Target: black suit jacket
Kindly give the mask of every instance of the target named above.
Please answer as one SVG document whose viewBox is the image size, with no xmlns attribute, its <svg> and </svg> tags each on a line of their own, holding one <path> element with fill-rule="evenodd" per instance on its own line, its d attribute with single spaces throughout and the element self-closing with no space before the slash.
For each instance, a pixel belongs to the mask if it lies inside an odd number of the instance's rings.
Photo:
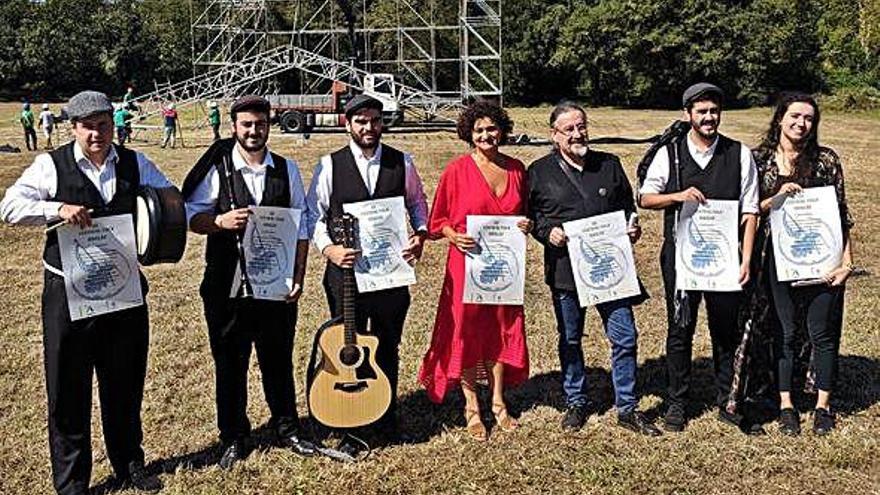
<svg viewBox="0 0 880 495">
<path fill-rule="evenodd" d="M 534 222 L 533 235 L 544 247 L 544 259 L 545 281 L 551 288 L 575 291 L 576 287 L 567 248 L 553 246 L 548 242 L 549 234 L 553 227 L 561 227 L 562 223 L 624 209 L 628 218 L 635 208 L 632 188 L 619 160 L 615 155 L 599 151 L 589 150 L 585 158 L 586 164 L 582 172 L 565 163 L 557 151 L 534 161 L 529 168 L 529 214 Z M 584 199 L 560 167 L 561 162 L 568 168 L 575 179 L 580 181 L 588 196 Z"/>
</svg>

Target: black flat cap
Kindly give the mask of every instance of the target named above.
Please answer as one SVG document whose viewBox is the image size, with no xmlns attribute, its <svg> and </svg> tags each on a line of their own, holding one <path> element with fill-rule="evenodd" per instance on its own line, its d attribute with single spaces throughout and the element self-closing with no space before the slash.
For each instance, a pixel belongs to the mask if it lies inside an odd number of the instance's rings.
<svg viewBox="0 0 880 495">
<path fill-rule="evenodd" d="M 687 107 L 689 103 L 695 100 L 699 97 L 711 94 L 717 95 L 720 100 L 723 100 L 724 94 L 720 88 L 712 84 L 704 82 L 700 82 L 688 87 L 684 92 L 682 98 L 682 107 Z"/>
<path fill-rule="evenodd" d="M 381 112 L 383 108 L 382 102 L 375 98 L 362 94 L 358 94 L 348 101 L 344 107 L 346 119 L 350 120 L 352 115 L 363 109 L 375 109 Z"/>
<path fill-rule="evenodd" d="M 68 118 L 72 121 L 78 121 L 97 114 L 104 113 L 113 114 L 114 108 L 106 94 L 95 91 L 83 91 L 73 96 L 69 101 L 67 107 Z"/>
<path fill-rule="evenodd" d="M 254 95 L 244 95 L 235 100 L 230 108 L 230 114 L 234 115 L 240 112 L 249 111 L 270 113 L 271 106 L 268 100 L 260 96 Z"/>
</svg>

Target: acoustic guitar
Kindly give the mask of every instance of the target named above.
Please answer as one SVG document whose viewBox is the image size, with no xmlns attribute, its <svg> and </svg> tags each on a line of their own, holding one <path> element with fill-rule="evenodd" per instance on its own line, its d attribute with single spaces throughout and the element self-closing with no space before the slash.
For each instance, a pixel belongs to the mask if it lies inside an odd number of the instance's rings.
<svg viewBox="0 0 880 495">
<path fill-rule="evenodd" d="M 385 413 L 391 402 L 391 386 L 386 374 L 378 366 L 375 358 L 379 342 L 377 337 L 360 334 L 356 331 L 355 307 L 355 288 L 354 269 L 343 269 L 343 315 L 341 324 L 338 317 L 327 322 L 318 332 L 316 346 L 321 352 L 321 362 L 314 368 L 308 393 L 308 405 L 312 416 L 322 424 L 335 428 L 352 428 L 373 423 Z M 333 238 L 347 248 L 354 248 L 356 244 L 356 218 L 348 213 L 336 218 L 331 226 Z"/>
</svg>

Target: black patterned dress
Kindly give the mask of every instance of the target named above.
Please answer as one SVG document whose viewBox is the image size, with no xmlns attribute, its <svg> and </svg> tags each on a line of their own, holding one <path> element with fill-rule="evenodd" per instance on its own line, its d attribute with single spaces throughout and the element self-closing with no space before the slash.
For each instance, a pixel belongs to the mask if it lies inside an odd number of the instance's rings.
<svg viewBox="0 0 880 495">
<path fill-rule="evenodd" d="M 739 317 L 742 339 L 734 358 L 734 377 L 726 409 L 732 413 L 736 411 L 742 399 L 776 399 L 775 374 L 776 357 L 773 351 L 773 337 L 781 331 L 770 289 L 770 278 L 769 271 L 773 254 L 769 216 L 768 212 L 761 215 L 751 260 L 751 278 L 744 295 L 747 302 L 743 305 Z M 817 159 L 810 171 L 798 177 L 780 175 L 774 150 L 757 149 L 752 152 L 759 171 L 760 200 L 774 196 L 785 182 L 796 182 L 804 188 L 830 186 L 835 188 L 845 238 L 854 224 L 846 202 L 843 172 L 839 157 L 832 149 L 820 146 Z M 804 386 L 805 392 L 813 392 L 813 373 L 810 365 L 812 348 L 807 333 L 805 321 L 798 320 L 797 342 L 802 343 L 798 355 L 798 369 L 806 371 Z M 838 328 L 842 323 L 842 307 L 836 313 Z"/>
</svg>

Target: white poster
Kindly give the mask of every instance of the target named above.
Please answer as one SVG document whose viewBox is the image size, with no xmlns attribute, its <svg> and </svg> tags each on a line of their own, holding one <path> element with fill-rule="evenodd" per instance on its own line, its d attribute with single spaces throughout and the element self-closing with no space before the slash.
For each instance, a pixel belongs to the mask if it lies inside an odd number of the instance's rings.
<svg viewBox="0 0 880 495">
<path fill-rule="evenodd" d="M 465 284 L 463 298 L 463 303 L 522 305 L 524 296 L 526 239 L 525 234 L 517 227 L 517 223 L 523 217 L 507 216 L 467 216 L 467 234 L 475 239 L 477 245 L 465 255 Z"/>
<path fill-rule="evenodd" d="M 293 276 L 302 210 L 292 208 L 252 206 L 251 211 L 242 241 L 248 277 L 255 299 L 283 301 L 293 288 Z M 237 264 L 230 297 L 234 297 L 238 292 L 241 281 L 239 264 Z"/>
<path fill-rule="evenodd" d="M 563 228 L 568 239 L 567 246 L 579 300 L 581 307 L 593 305 L 639 295 L 640 291 L 631 244 L 627 231 L 627 224 L 624 211 L 620 210 L 613 212 L 564 223 Z"/>
<path fill-rule="evenodd" d="M 57 229 L 58 240 L 70 316 L 73 321 L 139 306 L 144 303 L 138 267 L 132 214 L 93 218 L 91 227 L 83 228 L 73 225 L 63 225 Z"/>
<path fill-rule="evenodd" d="M 739 272 L 738 229 L 739 221 L 738 200 L 709 200 L 704 204 L 685 202 L 681 208 L 676 236 L 676 289 L 681 290 L 708 291 L 740 291 Z"/>
<path fill-rule="evenodd" d="M 790 281 L 819 278 L 840 264 L 843 246 L 842 228 L 835 189 L 831 186 L 804 189 L 800 194 L 783 198 L 778 202 L 774 202 L 770 215 L 773 245 L 778 281 Z"/>
<path fill-rule="evenodd" d="M 361 251 L 354 266 L 358 291 L 362 293 L 410 285 L 416 282 L 415 269 L 404 260 L 402 252 L 408 245 L 408 236 L 405 204 L 402 196 L 395 197 L 344 204 L 343 211 L 357 217 L 357 237 Z"/>
</svg>

